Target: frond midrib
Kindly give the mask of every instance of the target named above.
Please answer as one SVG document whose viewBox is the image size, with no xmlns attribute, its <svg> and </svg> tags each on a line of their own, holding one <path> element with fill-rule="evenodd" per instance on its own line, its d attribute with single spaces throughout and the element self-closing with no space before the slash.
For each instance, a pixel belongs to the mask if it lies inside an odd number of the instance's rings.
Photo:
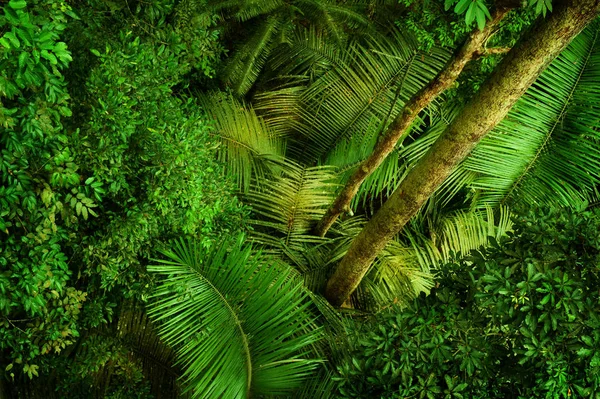
<svg viewBox="0 0 600 399">
<path fill-rule="evenodd" d="M 291 226 L 288 220 L 288 230 L 286 236 L 285 245 L 289 245 L 289 243 L 293 229 L 296 219 L 296 215 L 298 211 L 299 197 L 302 189 L 305 183 L 306 177 L 306 169 L 303 167 L 301 172 L 300 177 L 297 182 L 297 189 L 294 198 L 292 208 L 292 212 L 291 216 L 292 220 Z"/>
<path fill-rule="evenodd" d="M 196 275 L 202 280 L 206 282 L 222 301 L 232 317 L 240 333 L 245 354 L 246 354 L 246 369 L 248 377 L 247 382 L 246 392 L 246 396 L 249 397 L 250 390 L 252 381 L 252 366 L 250 349 L 246 334 L 245 333 L 242 326 L 241 321 L 238 317 L 236 312 L 230 305 L 226 298 L 222 295 L 220 290 L 207 278 L 199 271 L 194 268 L 191 268 Z"/>
</svg>

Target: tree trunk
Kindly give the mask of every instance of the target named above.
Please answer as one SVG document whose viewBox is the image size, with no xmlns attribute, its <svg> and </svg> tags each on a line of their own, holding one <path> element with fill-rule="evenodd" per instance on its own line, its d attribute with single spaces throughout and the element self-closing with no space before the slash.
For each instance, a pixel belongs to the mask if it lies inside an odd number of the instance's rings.
<svg viewBox="0 0 600 399">
<path fill-rule="evenodd" d="M 411 98 L 405 105 L 401 114 L 391 123 L 382 139 L 378 143 L 370 155 L 357 168 L 320 221 L 315 231 L 317 235 L 323 237 L 341 213 L 349 211 L 351 201 L 366 178 L 374 172 L 394 149 L 398 141 L 404 134 L 416 119 L 421 111 L 427 106 L 440 94 L 450 87 L 457 79 L 466 65 L 472 58 L 480 56 L 484 53 L 482 47 L 502 18 L 509 12 L 509 8 L 502 8 L 495 11 L 492 20 L 488 22 L 483 30 L 476 29 L 470 36 L 465 43 L 446 65 L 436 78 Z"/>
<path fill-rule="evenodd" d="M 541 19 L 507 55 L 477 93 L 466 105 L 428 152 L 409 173 L 400 185 L 352 243 L 351 247 L 328 282 L 326 289 L 326 297 L 334 306 L 340 306 L 357 287 L 377 255 L 418 211 L 422 205 L 484 136 L 505 117 L 511 108 L 547 66 L 600 11 L 600 0 L 568 0 L 559 2 L 555 1 L 554 11 L 545 19 Z"/>
</svg>

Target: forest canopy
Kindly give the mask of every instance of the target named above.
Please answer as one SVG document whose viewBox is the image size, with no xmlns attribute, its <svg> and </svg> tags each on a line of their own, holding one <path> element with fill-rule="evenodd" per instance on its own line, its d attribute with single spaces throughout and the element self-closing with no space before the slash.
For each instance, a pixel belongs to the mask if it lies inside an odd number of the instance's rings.
<svg viewBox="0 0 600 399">
<path fill-rule="evenodd" d="M 259 0 L 9 0 L 0 4 L 0 398 L 476 398 L 600 398 L 600 209 L 600 0 Z"/>
</svg>

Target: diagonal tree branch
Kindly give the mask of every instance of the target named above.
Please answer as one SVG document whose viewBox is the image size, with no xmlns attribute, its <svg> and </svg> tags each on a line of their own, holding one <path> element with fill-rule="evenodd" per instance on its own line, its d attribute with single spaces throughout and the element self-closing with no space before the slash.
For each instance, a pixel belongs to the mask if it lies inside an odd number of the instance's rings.
<svg viewBox="0 0 600 399">
<path fill-rule="evenodd" d="M 540 19 L 533 29 L 511 50 L 476 94 L 467 104 L 425 155 L 409 173 L 404 180 L 356 238 L 327 284 L 325 296 L 334 306 L 340 306 L 360 283 L 378 254 L 418 211 L 423 204 L 485 135 L 505 117 L 513 106 L 554 58 L 567 46 L 576 35 L 600 13 L 600 0 L 562 0 L 546 19 Z"/>
<path fill-rule="evenodd" d="M 390 125 L 382 139 L 378 142 L 375 148 L 368 158 L 364 160 L 350 178 L 320 221 L 315 231 L 318 236 L 324 236 L 340 214 L 349 211 L 351 201 L 366 178 L 374 172 L 394 149 L 398 141 L 413 123 L 423 109 L 427 106 L 440 94 L 451 86 L 457 79 L 468 62 L 475 57 L 480 55 L 484 44 L 499 23 L 510 10 L 509 8 L 498 8 L 483 30 L 474 30 L 465 43 L 451 59 L 438 76 L 406 103 L 402 112 Z"/>
</svg>

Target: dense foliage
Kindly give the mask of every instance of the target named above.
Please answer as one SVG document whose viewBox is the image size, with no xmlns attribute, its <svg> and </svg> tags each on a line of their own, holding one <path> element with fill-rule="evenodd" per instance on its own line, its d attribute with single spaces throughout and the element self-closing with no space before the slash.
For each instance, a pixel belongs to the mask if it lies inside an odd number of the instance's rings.
<svg viewBox="0 0 600 399">
<path fill-rule="evenodd" d="M 0 242 L 0 312 L 0 337 L 1 361 L 9 377 L 29 378 L 50 372 L 58 362 L 70 369 L 67 359 L 47 355 L 76 350 L 95 364 L 73 366 L 71 378 L 82 378 L 111 360 L 97 357 L 97 352 L 112 353 L 100 348 L 111 347 L 124 363 L 129 353 L 111 337 L 102 340 L 93 331 L 118 317 L 124 299 L 143 300 L 153 282 L 145 267 L 157 246 L 180 234 L 204 237 L 204 245 L 223 232 L 239 229 L 244 213 L 223 174 L 223 168 L 214 158 L 215 143 L 206 117 L 190 97 L 174 95 L 174 86 L 182 84 L 182 77 L 197 65 L 210 75 L 215 65 L 203 57 L 201 66 L 190 63 L 193 56 L 168 24 L 153 33 L 174 36 L 173 42 L 159 44 L 156 38 L 102 25 L 91 31 L 88 26 L 112 21 L 99 21 L 93 9 L 74 10 L 64 2 L 41 2 L 10 1 L 0 21 L 6 31 L 0 43 L 2 62 L 0 84 L 2 125 L 1 146 L 0 224 L 3 236 Z M 73 53 L 65 41 L 82 39 Z M 94 344 L 93 352 L 81 349 Z M 69 390 L 69 379 L 62 381 Z M 86 27 L 85 35 L 78 35 Z"/>
<path fill-rule="evenodd" d="M 538 209 L 529 210 L 515 221 L 512 233 L 467 257 L 458 255 L 455 261 L 440 265 L 436 286 L 428 296 L 423 295 L 405 308 L 393 308 L 382 312 L 371 321 L 353 332 L 353 349 L 346 361 L 338 366 L 340 397 L 406 398 L 581 398 L 596 397 L 600 392 L 600 338 L 598 334 L 600 320 L 598 287 L 600 275 L 600 242 L 597 232 L 600 227 L 600 212 L 598 208 L 582 211 Z"/>
<path fill-rule="evenodd" d="M 321 295 L 328 278 L 366 222 L 391 194 L 537 16 L 553 11 L 550 0 L 534 0 L 509 13 L 451 87 L 423 110 L 381 166 L 361 186 L 350 208 L 325 237 L 314 236 L 314 227 L 350 176 L 370 153 L 413 96 L 430 83 L 473 32 L 484 27 L 499 7 L 520 7 L 511 1 L 335 0 L 73 0 L 12 0 L 3 2 L 0 21 L 0 397 L 57 398 L 293 397 L 297 398 L 366 397 L 546 398 L 599 396 L 598 251 L 599 211 L 580 205 L 598 200 L 600 157 L 600 23 L 593 23 L 552 63 L 519 102 L 432 197 L 400 235 L 383 250 L 343 310 L 333 309 Z M 513 207 L 532 202 L 539 206 L 512 222 Z M 454 255 L 480 248 L 472 257 Z"/>
</svg>

